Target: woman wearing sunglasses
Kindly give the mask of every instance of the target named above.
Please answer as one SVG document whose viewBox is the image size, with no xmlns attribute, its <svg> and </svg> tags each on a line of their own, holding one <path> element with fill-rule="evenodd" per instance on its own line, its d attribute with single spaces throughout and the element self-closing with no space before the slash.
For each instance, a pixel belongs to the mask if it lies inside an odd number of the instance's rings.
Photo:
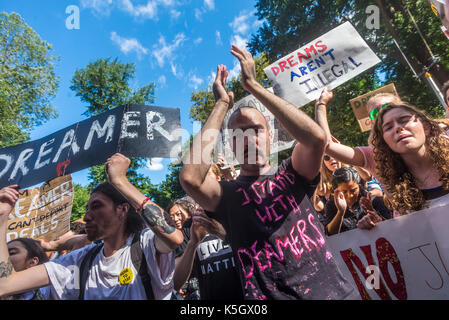
<svg viewBox="0 0 449 320">
<path fill-rule="evenodd" d="M 331 198 L 332 180 L 332 173 L 343 166 L 341 162 L 326 154 L 325 153 L 323 160 L 320 170 L 320 181 L 315 190 L 313 198 L 313 203 L 315 210 L 319 213 L 319 217 L 322 223 L 324 223 L 324 219 L 322 215 L 324 211 L 325 206 L 327 202 Z"/>
</svg>

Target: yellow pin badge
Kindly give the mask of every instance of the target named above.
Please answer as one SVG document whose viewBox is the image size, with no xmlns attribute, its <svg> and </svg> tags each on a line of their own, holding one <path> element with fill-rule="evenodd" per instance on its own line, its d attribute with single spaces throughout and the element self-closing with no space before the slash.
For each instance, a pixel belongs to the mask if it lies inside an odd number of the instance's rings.
<svg viewBox="0 0 449 320">
<path fill-rule="evenodd" d="M 125 268 L 120 272 L 119 277 L 119 282 L 123 285 L 127 285 L 132 282 L 133 277 L 133 273 L 131 269 L 129 268 Z"/>
</svg>

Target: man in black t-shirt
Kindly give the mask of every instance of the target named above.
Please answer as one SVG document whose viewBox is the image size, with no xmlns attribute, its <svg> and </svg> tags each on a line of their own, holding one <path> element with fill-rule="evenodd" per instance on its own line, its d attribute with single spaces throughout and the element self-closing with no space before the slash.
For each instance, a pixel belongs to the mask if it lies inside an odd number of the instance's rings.
<svg viewBox="0 0 449 320">
<path fill-rule="evenodd" d="M 279 167 L 271 167 L 269 163 L 271 131 L 265 118 L 256 108 L 244 107 L 234 112 L 229 119 L 228 128 L 237 131 L 232 134 L 232 146 L 240 165 L 240 176 L 234 181 L 215 181 L 205 178 L 211 162 L 210 146 L 214 145 L 226 114 L 233 104 L 233 93 L 226 93 L 225 86 L 228 73 L 225 66 L 219 65 L 213 87 L 216 103 L 200 134 L 195 137 L 192 148 L 181 171 L 180 180 L 183 187 L 206 211 L 208 215 L 221 223 L 225 229 L 231 246 L 236 256 L 245 299 L 339 299 L 354 298 L 354 289 L 342 275 L 327 247 L 324 233 L 309 199 L 315 187 L 327 140 L 324 132 L 314 121 L 298 108 L 270 92 L 257 82 L 255 75 L 255 63 L 249 52 L 233 45 L 231 52 L 240 62 L 242 73 L 242 86 L 263 104 L 299 143 L 294 147 L 291 157 L 283 161 Z M 203 153 L 198 158 L 198 150 Z M 244 150 L 238 150 L 239 145 Z"/>
</svg>

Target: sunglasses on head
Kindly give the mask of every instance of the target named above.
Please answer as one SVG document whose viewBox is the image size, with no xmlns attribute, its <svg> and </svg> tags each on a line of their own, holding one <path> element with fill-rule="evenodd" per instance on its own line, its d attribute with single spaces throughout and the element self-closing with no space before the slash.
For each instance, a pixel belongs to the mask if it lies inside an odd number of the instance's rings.
<svg viewBox="0 0 449 320">
<path fill-rule="evenodd" d="M 388 103 L 381 105 L 381 107 L 380 108 L 376 108 L 372 110 L 369 112 L 369 116 L 371 120 L 375 120 L 378 115 L 380 111 L 381 110 L 385 108 L 387 105 L 388 107 Z"/>
</svg>

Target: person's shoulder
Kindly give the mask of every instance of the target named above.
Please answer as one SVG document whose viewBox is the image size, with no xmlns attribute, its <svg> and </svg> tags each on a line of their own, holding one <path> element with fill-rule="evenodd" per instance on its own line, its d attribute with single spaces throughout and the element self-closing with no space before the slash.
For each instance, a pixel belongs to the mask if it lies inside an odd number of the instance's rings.
<svg viewBox="0 0 449 320">
<path fill-rule="evenodd" d="M 102 244 L 98 243 L 93 242 L 95 243 L 90 244 L 78 249 L 72 251 L 62 256 L 60 256 L 55 259 L 49 261 L 44 264 L 49 264 L 54 263 L 63 265 L 72 264 L 81 264 L 82 261 L 89 251 L 98 246 Z"/>
<path fill-rule="evenodd" d="M 277 174 L 291 174 L 295 176 L 296 177 L 295 181 L 299 182 L 309 187 L 315 188 L 319 182 L 320 178 L 320 174 L 318 173 L 313 179 L 309 179 L 299 174 L 294 168 L 292 163 L 292 159 L 293 158 L 289 157 L 288 158 L 283 160 L 278 167 L 277 172 Z"/>
<path fill-rule="evenodd" d="M 354 148 L 357 149 L 362 152 L 362 153 L 366 158 L 366 156 L 370 156 L 373 155 L 374 149 L 372 146 L 358 146 Z"/>
</svg>

